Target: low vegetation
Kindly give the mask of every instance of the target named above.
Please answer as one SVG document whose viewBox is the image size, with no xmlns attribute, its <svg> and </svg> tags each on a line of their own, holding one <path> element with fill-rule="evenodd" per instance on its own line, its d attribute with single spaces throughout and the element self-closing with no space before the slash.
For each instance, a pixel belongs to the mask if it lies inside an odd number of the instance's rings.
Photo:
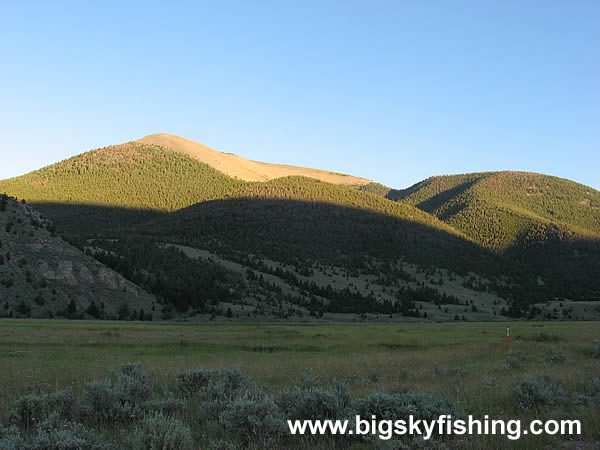
<svg viewBox="0 0 600 450">
<path fill-rule="evenodd" d="M 600 438 L 600 402 L 599 359 L 593 357 L 594 341 L 598 335 L 597 323 L 516 323 L 511 326 L 515 349 L 506 356 L 503 324 L 297 325 L 205 325 L 46 321 L 14 321 L 4 320 L 0 354 L 4 370 L 0 374 L 0 385 L 12 388 L 0 390 L 0 448 L 229 448 L 422 448 L 426 445 L 468 448 L 500 447 L 532 448 L 559 447 L 570 438 L 562 436 L 525 436 L 515 443 L 502 436 L 434 437 L 432 443 L 400 436 L 385 442 L 376 436 L 294 437 L 287 430 L 286 419 L 371 417 L 399 419 L 412 413 L 425 420 L 444 415 L 519 419 L 523 420 L 567 418 L 582 420 L 582 435 L 573 437 L 578 442 L 591 445 Z M 553 343 L 534 339 L 541 331 L 559 341 L 566 360 L 559 365 L 547 358 L 556 349 Z M 507 370 L 505 363 L 510 358 L 521 361 Z M 262 351 L 250 351 L 250 343 Z"/>
</svg>

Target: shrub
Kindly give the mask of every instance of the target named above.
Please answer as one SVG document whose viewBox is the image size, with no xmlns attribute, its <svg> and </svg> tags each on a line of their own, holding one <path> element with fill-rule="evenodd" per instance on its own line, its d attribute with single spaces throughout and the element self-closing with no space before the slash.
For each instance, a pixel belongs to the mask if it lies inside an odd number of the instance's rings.
<svg viewBox="0 0 600 450">
<path fill-rule="evenodd" d="M 32 450 L 100 450 L 117 449 L 114 445 L 106 441 L 93 430 L 79 423 L 65 421 L 57 414 L 51 414 L 48 418 L 37 426 L 36 434 L 33 438 L 29 448 Z"/>
<path fill-rule="evenodd" d="M 452 402 L 449 398 L 445 397 L 436 398 L 424 393 L 393 394 L 377 392 L 356 401 L 352 415 L 359 415 L 369 421 L 373 415 L 379 420 L 396 420 L 400 419 L 407 420 L 410 415 L 419 420 L 436 420 L 441 415 L 450 415 L 454 418 L 459 418 L 463 415 Z M 428 448 L 416 443 L 414 439 L 410 441 L 411 436 L 407 435 L 389 443 L 392 448 L 407 449 Z M 365 435 L 362 439 L 371 440 L 375 439 L 374 435 Z M 426 442 L 433 446 L 438 444 L 433 440 Z"/>
<path fill-rule="evenodd" d="M 397 450 L 448 450 L 449 448 L 446 444 L 438 442 L 431 440 L 426 440 L 421 436 L 414 436 L 412 440 L 407 443 L 398 440 L 390 442 L 390 449 Z"/>
<path fill-rule="evenodd" d="M 549 361 L 554 364 L 560 364 L 564 362 L 565 361 L 565 357 L 563 353 L 562 348 L 558 346 L 551 346 L 550 349 Z"/>
<path fill-rule="evenodd" d="M 523 352 L 517 351 L 509 350 L 506 357 L 503 367 L 506 369 L 511 369 L 520 368 L 527 361 L 527 357 Z"/>
<path fill-rule="evenodd" d="M 82 397 L 82 413 L 85 418 L 90 421 L 104 423 L 117 422 L 123 420 L 129 420 L 131 416 L 137 415 L 135 405 L 123 405 L 119 400 L 117 393 L 109 381 L 93 381 L 85 385 Z"/>
<path fill-rule="evenodd" d="M 83 416 L 88 420 L 99 423 L 125 423 L 133 421 L 139 418 L 143 413 L 143 409 L 141 404 L 126 401 L 119 386 L 107 381 L 98 382 L 98 380 L 85 385 L 82 397 L 82 403 L 81 408 Z"/>
<path fill-rule="evenodd" d="M 62 418 L 66 420 L 72 420 L 75 415 L 75 397 L 71 389 L 67 388 L 50 394 L 40 394 L 32 393 L 18 399 L 11 413 L 11 420 L 18 425 L 28 427 L 45 419 L 50 413 L 55 412 Z"/>
<path fill-rule="evenodd" d="M 270 444 L 278 438 L 285 428 L 283 418 L 280 411 L 272 399 L 266 397 L 259 399 L 237 399 L 230 403 L 220 416 L 220 420 L 223 426 L 228 430 L 242 433 L 246 438 L 248 442 L 258 442 L 265 445 Z"/>
<path fill-rule="evenodd" d="M 192 450 L 195 448 L 194 443 L 190 429 L 184 425 L 181 421 L 172 417 L 166 416 L 159 412 L 147 415 L 143 419 L 136 427 L 129 441 L 129 448 L 143 450 Z"/>
<path fill-rule="evenodd" d="M 5 428 L 0 425 L 0 449 L 5 450 L 20 450 L 26 448 L 25 442 L 21 436 L 19 429 L 15 425 Z"/>
<path fill-rule="evenodd" d="M 339 411 L 343 411 L 350 407 L 351 401 L 350 391 L 349 386 L 347 381 L 334 379 L 332 383 L 331 389 L 331 393 L 334 395 L 336 403 L 336 409 Z"/>
<path fill-rule="evenodd" d="M 237 450 L 238 446 L 235 444 L 231 442 L 222 440 L 212 440 L 211 439 L 209 448 L 213 450 Z"/>
<path fill-rule="evenodd" d="M 333 394 L 314 389 L 312 390 L 305 390 L 296 389 L 284 392 L 280 394 L 276 401 L 276 403 L 282 410 L 286 418 L 293 419 L 317 419 L 336 418 L 338 413 L 336 398 Z"/>
<path fill-rule="evenodd" d="M 122 375 L 110 381 L 96 381 L 86 384 L 82 397 L 82 412 L 86 418 L 95 422 L 109 423 L 130 422 L 140 417 L 143 413 L 145 404 L 149 399 L 152 393 L 151 377 L 142 371 L 138 364 L 127 363 L 121 367 Z"/>
<path fill-rule="evenodd" d="M 381 377 L 380 372 L 377 370 L 371 370 L 364 378 L 364 383 L 367 384 L 375 384 L 379 382 Z"/>
<path fill-rule="evenodd" d="M 590 379 L 586 385 L 585 388 L 585 394 L 591 397 L 596 397 L 596 396 L 600 397 L 600 377 L 595 377 L 591 379 Z"/>
<path fill-rule="evenodd" d="M 514 387 L 513 392 L 514 397 L 520 409 L 528 409 L 537 408 L 555 405 L 564 399 L 564 392 L 560 386 L 553 383 L 548 376 L 540 376 L 536 378 L 524 378 L 518 385 Z"/>
<path fill-rule="evenodd" d="M 296 386 L 292 389 L 281 393 L 275 402 L 282 410 L 286 418 L 293 419 L 320 419 L 335 418 L 341 416 L 346 408 L 350 405 L 350 395 L 347 383 L 335 380 L 332 384 L 332 388 L 330 392 L 325 392 L 318 389 L 315 386 L 316 379 L 309 375 L 302 378 Z"/>
<path fill-rule="evenodd" d="M 121 366 L 122 375 L 118 379 L 115 386 L 119 391 L 122 400 L 127 402 L 134 403 L 141 402 L 149 399 L 152 392 L 151 376 L 143 372 L 139 364 L 135 363 L 128 363 Z"/>
<path fill-rule="evenodd" d="M 600 358 L 600 340 L 597 340 L 594 342 L 593 357 L 597 358 Z"/>
<path fill-rule="evenodd" d="M 213 400 L 221 398 L 223 399 L 230 398 L 243 391 L 248 389 L 253 385 L 252 380 L 238 369 L 218 369 L 214 370 L 202 369 L 194 369 L 178 373 L 176 376 L 176 382 L 178 390 L 185 396 L 199 395 L 203 398 Z"/>
<path fill-rule="evenodd" d="M 454 417 L 459 417 L 463 414 L 456 407 L 451 400 L 446 397 L 435 398 L 428 394 L 420 393 L 392 394 L 377 392 L 361 399 L 355 402 L 354 407 L 356 413 L 363 417 L 370 417 L 374 415 L 379 419 L 397 419 L 408 418 L 409 415 L 413 415 L 415 419 L 428 420 L 433 420 L 442 415 L 450 415 Z"/>
<path fill-rule="evenodd" d="M 220 369 L 216 370 L 196 369 L 179 373 L 176 377 L 177 388 L 185 397 L 192 398 L 194 402 L 200 402 L 197 419 L 213 421 L 217 420 L 229 402 L 250 395 L 258 395 L 256 388 L 250 379 L 238 369 Z"/>
<path fill-rule="evenodd" d="M 176 384 L 179 391 L 186 396 L 190 396 L 205 389 L 209 382 L 211 375 L 210 370 L 196 369 L 192 369 L 176 374 Z"/>
<path fill-rule="evenodd" d="M 181 400 L 174 398 L 170 394 L 166 394 L 164 399 L 151 400 L 144 403 L 144 410 L 148 412 L 159 412 L 167 416 L 178 416 L 182 415 L 185 409 L 185 403 Z"/>
</svg>

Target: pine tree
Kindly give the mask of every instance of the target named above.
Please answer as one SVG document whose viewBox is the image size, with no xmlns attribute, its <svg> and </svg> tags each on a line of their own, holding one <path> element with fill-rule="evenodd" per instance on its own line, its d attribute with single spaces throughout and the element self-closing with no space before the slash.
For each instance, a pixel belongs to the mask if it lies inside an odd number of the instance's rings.
<svg viewBox="0 0 600 450">
<path fill-rule="evenodd" d="M 86 311 L 87 313 L 88 314 L 95 318 L 99 318 L 100 316 L 100 311 L 97 306 L 94 300 L 92 300 Z"/>
<path fill-rule="evenodd" d="M 71 299 L 70 303 L 68 304 L 66 312 L 68 318 L 73 318 L 77 311 L 77 307 L 74 301 L 74 299 Z"/>
</svg>

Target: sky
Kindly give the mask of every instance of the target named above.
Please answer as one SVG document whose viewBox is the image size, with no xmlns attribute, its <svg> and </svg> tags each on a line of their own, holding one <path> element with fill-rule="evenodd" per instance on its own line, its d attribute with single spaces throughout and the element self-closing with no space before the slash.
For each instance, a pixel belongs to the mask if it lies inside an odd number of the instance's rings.
<svg viewBox="0 0 600 450">
<path fill-rule="evenodd" d="M 526 170 L 567 178 L 600 189 L 600 8 L 599 0 L 551 1 L 354 1 L 128 2 L 31 2 L 0 0 L 0 179 L 20 175 L 91 149 L 131 141 L 152 133 L 171 133 L 253 160 L 315 167 L 364 177 L 399 189 L 434 175 L 496 170 Z"/>
</svg>

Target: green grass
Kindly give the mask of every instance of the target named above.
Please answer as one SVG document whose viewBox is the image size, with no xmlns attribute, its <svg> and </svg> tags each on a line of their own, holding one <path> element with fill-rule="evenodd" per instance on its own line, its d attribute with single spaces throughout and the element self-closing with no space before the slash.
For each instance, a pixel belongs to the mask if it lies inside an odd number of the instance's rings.
<svg viewBox="0 0 600 450">
<path fill-rule="evenodd" d="M 600 440 L 600 408 L 596 406 L 578 406 L 571 402 L 568 406 L 525 413 L 519 410 L 512 396 L 512 387 L 524 377 L 546 374 L 564 383 L 569 396 L 582 391 L 586 380 L 600 373 L 600 359 L 592 359 L 593 342 L 600 337 L 599 322 L 511 322 L 511 348 L 525 354 L 527 359 L 521 368 L 503 369 L 506 356 L 505 323 L 389 324 L 207 324 L 21 320 L 0 320 L 0 417 L 4 419 L 14 401 L 36 383 L 46 383 L 55 388 L 70 386 L 77 392 L 90 380 L 106 377 L 109 370 L 117 371 L 123 362 L 139 361 L 144 369 L 155 371 L 155 383 L 173 386 L 176 372 L 197 367 L 212 368 L 237 367 L 250 375 L 269 392 L 280 392 L 305 370 L 315 371 L 327 383 L 335 377 L 348 379 L 354 399 L 376 391 L 387 391 L 399 388 L 451 396 L 465 412 L 480 416 L 529 419 L 570 418 L 582 420 L 584 441 Z M 467 445 L 474 448 L 507 445 L 505 438 L 476 437 Z M 536 440 L 528 438 L 514 444 L 523 448 L 534 448 L 541 444 L 556 445 L 554 438 L 545 437 Z M 562 347 L 567 361 L 558 365 L 548 362 L 550 346 Z"/>
</svg>

